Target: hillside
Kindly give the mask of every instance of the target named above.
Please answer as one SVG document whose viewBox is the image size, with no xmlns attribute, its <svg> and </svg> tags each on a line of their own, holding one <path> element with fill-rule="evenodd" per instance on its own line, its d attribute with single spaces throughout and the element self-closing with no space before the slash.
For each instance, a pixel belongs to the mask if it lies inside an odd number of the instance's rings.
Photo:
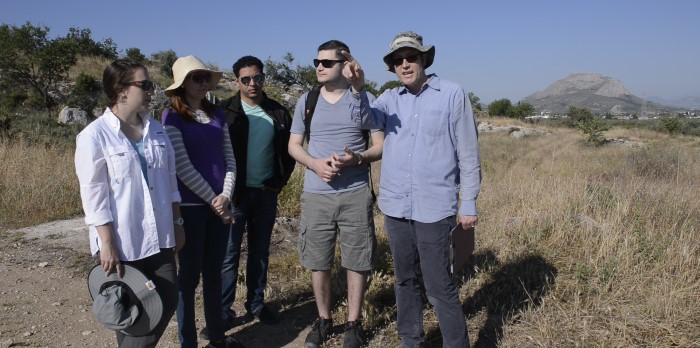
<svg viewBox="0 0 700 348">
<path fill-rule="evenodd" d="M 551 84 L 543 91 L 535 92 L 521 101 L 532 104 L 536 112 L 564 113 L 570 106 L 585 107 L 596 113 L 617 115 L 640 114 L 644 108 L 646 113 L 655 113 L 674 112 L 674 108 L 647 101 L 634 95 L 618 80 L 596 73 L 574 73 Z"/>
</svg>

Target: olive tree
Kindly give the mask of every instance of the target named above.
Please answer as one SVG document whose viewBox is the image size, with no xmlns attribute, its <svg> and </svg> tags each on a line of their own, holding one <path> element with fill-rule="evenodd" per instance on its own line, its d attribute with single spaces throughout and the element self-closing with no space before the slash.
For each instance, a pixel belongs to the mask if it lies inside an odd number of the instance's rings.
<svg viewBox="0 0 700 348">
<path fill-rule="evenodd" d="M 50 91 L 56 88 L 57 82 L 67 80 L 69 69 L 77 63 L 77 46 L 74 40 L 64 38 L 48 39 L 49 28 L 34 26 L 28 22 L 20 27 L 4 24 L 0 26 L 0 79 L 3 84 L 9 81 L 13 83 L 33 90 L 41 96 L 44 107 L 48 110 L 52 104 Z"/>
</svg>

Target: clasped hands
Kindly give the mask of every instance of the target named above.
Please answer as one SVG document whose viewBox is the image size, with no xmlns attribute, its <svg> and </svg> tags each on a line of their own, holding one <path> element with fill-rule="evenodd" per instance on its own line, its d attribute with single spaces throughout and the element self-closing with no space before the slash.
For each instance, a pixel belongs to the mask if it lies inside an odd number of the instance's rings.
<svg viewBox="0 0 700 348">
<path fill-rule="evenodd" d="M 235 219 L 233 214 L 228 208 L 230 201 L 228 197 L 222 195 L 218 195 L 211 202 L 210 206 L 215 213 L 219 216 L 224 224 L 230 224 L 235 223 Z"/>
<path fill-rule="evenodd" d="M 339 155 L 334 151 L 331 156 L 314 160 L 314 165 L 311 169 L 325 182 L 329 182 L 341 174 L 341 169 L 343 168 L 357 165 L 361 157 L 347 147 L 345 147 L 342 155 Z"/>
</svg>

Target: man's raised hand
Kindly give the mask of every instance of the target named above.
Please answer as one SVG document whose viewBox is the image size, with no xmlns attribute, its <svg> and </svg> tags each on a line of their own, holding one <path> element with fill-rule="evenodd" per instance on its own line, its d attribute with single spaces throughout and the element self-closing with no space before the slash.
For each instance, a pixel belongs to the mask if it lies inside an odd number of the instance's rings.
<svg viewBox="0 0 700 348">
<path fill-rule="evenodd" d="M 345 58 L 347 62 L 343 68 L 342 72 L 344 77 L 351 83 L 355 93 L 359 92 L 363 89 L 365 85 L 365 81 L 364 72 L 359 64 L 348 51 L 342 50 L 341 53 Z"/>
</svg>

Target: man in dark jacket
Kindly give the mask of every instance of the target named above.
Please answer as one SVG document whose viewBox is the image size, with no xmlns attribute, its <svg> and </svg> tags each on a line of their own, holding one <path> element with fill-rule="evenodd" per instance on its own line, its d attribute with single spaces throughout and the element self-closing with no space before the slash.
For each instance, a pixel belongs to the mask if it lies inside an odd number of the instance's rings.
<svg viewBox="0 0 700 348">
<path fill-rule="evenodd" d="M 242 237 L 247 226 L 247 238 L 248 254 L 246 274 L 247 298 L 245 305 L 249 318 L 254 318 L 266 324 L 274 324 L 278 321 L 276 313 L 264 304 L 264 291 L 266 286 L 269 261 L 269 246 L 276 215 L 278 194 L 288 181 L 294 168 L 295 161 L 288 153 L 287 147 L 292 119 L 288 110 L 278 102 L 268 98 L 262 89 L 265 77 L 263 64 L 258 58 L 251 56 L 244 56 L 234 63 L 233 70 L 239 90 L 237 94 L 219 103 L 226 115 L 237 168 L 236 181 L 232 203 L 236 222 L 231 226 L 227 252 L 222 271 L 222 314 L 229 328 L 234 326 L 236 314 L 231 309 L 235 296 Z"/>
</svg>

